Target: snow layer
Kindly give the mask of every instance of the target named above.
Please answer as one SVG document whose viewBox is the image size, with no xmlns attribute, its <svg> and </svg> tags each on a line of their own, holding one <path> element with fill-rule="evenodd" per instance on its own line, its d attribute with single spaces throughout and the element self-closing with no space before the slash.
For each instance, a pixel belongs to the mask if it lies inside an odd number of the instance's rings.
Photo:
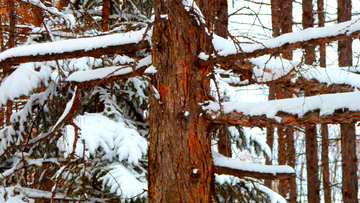
<svg viewBox="0 0 360 203">
<path fill-rule="evenodd" d="M 147 143 L 145 139 L 139 135 L 139 133 L 134 129 L 129 127 L 126 123 L 120 122 L 116 122 L 98 113 L 90 114 L 88 113 L 82 116 L 78 116 L 74 119 L 74 123 L 81 129 L 78 135 L 79 137 L 76 145 L 75 154 L 81 157 L 83 156 L 83 148 L 84 150 L 83 140 L 85 144 L 85 155 L 89 157 L 91 153 L 95 155 L 100 147 L 105 154 L 102 158 L 110 161 L 115 157 L 117 157 L 119 161 L 126 160 L 128 163 L 138 165 L 139 160 L 147 153 Z M 66 125 L 66 136 L 58 142 L 59 149 L 65 152 L 65 156 L 68 156 L 73 150 L 73 145 L 75 138 L 74 127 L 70 125 Z"/>
<path fill-rule="evenodd" d="M 37 44 L 25 46 L 21 46 L 10 49 L 0 53 L 0 62 L 8 58 L 26 56 L 31 56 L 49 54 L 59 54 L 65 52 L 70 52 L 80 50 L 86 51 L 91 50 L 98 48 L 104 48 L 109 46 L 113 46 L 140 42 L 144 37 L 145 32 L 146 28 L 137 31 L 133 31 L 120 34 L 114 34 L 103 36 L 86 38 L 74 39 L 53 42 Z M 145 39 L 149 39 L 146 36 Z"/>
<path fill-rule="evenodd" d="M 309 28 L 301 31 L 290 33 L 285 34 L 278 37 L 255 44 L 245 46 L 241 46 L 241 50 L 232 40 L 227 40 L 218 36 L 214 36 L 213 43 L 217 51 L 219 51 L 219 55 L 226 56 L 231 54 L 242 53 L 242 52 L 246 53 L 250 53 L 260 49 L 269 48 L 276 48 L 288 43 L 302 42 L 318 38 L 324 38 L 334 36 L 341 34 L 348 34 L 348 35 L 352 33 L 360 30 L 360 24 L 359 20 L 352 20 L 341 23 L 325 27 L 317 28 Z"/>
<path fill-rule="evenodd" d="M 146 176 L 143 174 L 140 175 L 132 169 L 130 168 L 125 167 L 123 164 L 119 163 L 114 163 L 107 167 L 109 168 L 106 168 L 111 170 L 105 175 L 105 176 L 100 179 L 103 180 L 103 185 L 106 186 L 110 187 L 110 191 L 111 193 L 115 193 L 119 196 L 127 198 L 131 198 L 141 194 L 143 194 L 138 197 L 141 197 L 147 195 L 143 190 L 147 190 L 147 184 L 146 180 L 139 181 L 140 178 Z"/>
<path fill-rule="evenodd" d="M 130 73 L 134 71 L 134 68 L 130 66 L 115 66 L 113 67 L 99 68 L 99 69 L 84 71 L 79 71 L 75 72 L 69 76 L 66 80 L 66 81 L 75 82 L 81 82 L 93 80 L 98 79 L 102 79 L 107 77 L 114 76 L 124 75 Z M 148 56 L 143 59 L 139 60 L 139 61 L 135 69 L 135 70 L 144 66 L 147 66 L 151 64 L 151 56 Z"/>
<path fill-rule="evenodd" d="M 253 188 L 254 186 L 259 190 L 263 192 L 268 195 L 271 203 L 286 203 L 286 201 L 282 196 L 268 188 L 264 186 L 257 183 L 251 182 L 246 181 L 241 179 L 240 178 L 228 175 L 221 175 L 215 174 L 215 181 L 219 183 L 221 185 L 225 183 L 227 183 L 232 186 L 234 186 L 239 183 L 242 182 L 249 188 Z"/>
<path fill-rule="evenodd" d="M 295 61 L 291 61 L 279 58 L 275 58 L 268 55 L 250 59 L 248 60 L 257 67 L 253 67 L 253 79 L 255 79 L 259 82 L 266 82 L 275 80 L 280 78 L 288 74 L 292 74 L 292 82 L 295 82 L 297 78 L 302 77 L 308 80 L 315 79 L 320 82 L 328 84 L 345 84 L 350 85 L 353 87 L 360 87 L 360 75 L 347 71 L 343 68 L 324 68 L 307 65 L 300 64 L 300 62 Z"/>
<path fill-rule="evenodd" d="M 320 110 L 320 115 L 331 115 L 335 110 L 347 108 L 351 111 L 360 111 L 360 103 L 358 102 L 360 99 L 360 92 L 351 92 L 349 93 L 341 93 L 320 95 L 308 97 L 293 98 L 287 99 L 276 100 L 261 102 L 222 102 L 224 113 L 229 113 L 233 111 L 240 112 L 245 115 L 254 116 L 266 115 L 269 118 L 275 118 L 276 114 L 280 111 L 294 115 L 303 116 L 305 113 L 316 110 Z M 209 111 L 217 112 L 220 110 L 218 102 L 209 101 L 207 106 L 203 106 L 203 109 Z"/>
<path fill-rule="evenodd" d="M 19 66 L 16 70 L 2 81 L 0 87 L 0 104 L 6 104 L 6 100 L 12 100 L 19 97 L 24 95 L 27 96 L 33 91 L 40 86 L 41 82 L 47 85 L 47 81 L 51 74 L 51 67 L 44 65 L 42 65 L 40 71 L 35 71 L 36 63 L 24 63 Z"/>
<path fill-rule="evenodd" d="M 245 162 L 241 161 L 237 159 L 231 158 L 226 157 L 214 151 L 212 151 L 213 161 L 214 165 L 217 166 L 224 167 L 246 171 L 256 172 L 263 173 L 270 173 L 275 175 L 278 173 L 291 173 L 289 174 L 295 173 L 295 171 L 292 167 L 284 165 L 279 166 L 269 165 L 264 165 Z"/>
</svg>

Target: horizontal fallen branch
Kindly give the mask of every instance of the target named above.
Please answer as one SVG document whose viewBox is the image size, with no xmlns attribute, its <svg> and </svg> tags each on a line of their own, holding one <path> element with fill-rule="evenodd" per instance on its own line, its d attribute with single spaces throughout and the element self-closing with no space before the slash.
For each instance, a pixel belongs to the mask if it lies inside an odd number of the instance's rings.
<svg viewBox="0 0 360 203">
<path fill-rule="evenodd" d="M 265 165 L 245 162 L 238 160 L 240 159 L 229 158 L 222 155 L 212 150 L 213 161 L 215 168 L 215 173 L 220 174 L 225 174 L 234 176 L 239 177 L 248 177 L 260 179 L 289 179 L 295 175 L 295 171 L 292 167 L 284 165 L 279 166 L 273 165 Z"/>
<path fill-rule="evenodd" d="M 149 48 L 150 44 L 147 40 L 145 29 L 133 32 L 129 32 L 122 34 L 114 34 L 103 36 L 86 38 L 74 39 L 38 44 L 16 47 L 0 53 L 0 66 L 4 68 L 10 68 L 11 65 L 17 65 L 21 63 L 32 62 L 38 62 L 71 58 L 90 57 L 99 57 L 103 55 L 114 54 L 131 54 L 145 48 Z"/>
<path fill-rule="evenodd" d="M 223 123 L 225 122 L 232 125 L 238 125 L 246 127 L 261 127 L 283 125 L 297 126 L 307 124 L 326 124 L 349 123 L 360 121 L 360 103 L 358 102 L 360 99 L 360 92 L 351 92 L 347 93 L 341 93 L 320 95 L 308 97 L 295 98 L 276 100 L 261 102 L 222 102 L 221 114 L 219 104 L 214 102 L 209 102 L 203 105 L 203 109 L 207 111 L 208 119 L 213 121 L 215 123 Z"/>
<path fill-rule="evenodd" d="M 78 71 L 71 74 L 65 81 L 66 82 L 75 83 L 77 86 L 82 87 L 94 85 L 106 84 L 113 81 L 122 80 L 141 75 L 143 75 L 146 73 L 146 69 L 151 65 L 151 56 L 147 56 L 136 63 L 136 65 L 130 66 L 118 66 L 102 68 L 86 71 Z"/>
<path fill-rule="evenodd" d="M 229 168 L 227 167 L 215 166 L 214 172 L 220 175 L 223 174 L 230 175 L 238 177 L 249 177 L 259 179 L 268 179 L 272 180 L 279 179 L 289 179 L 295 176 L 295 173 L 274 173 L 276 174 L 270 173 L 263 173 L 252 171 L 245 171 L 237 169 Z M 260 165 L 262 166 L 257 166 L 259 167 L 263 167 L 267 165 Z"/>
<path fill-rule="evenodd" d="M 310 28 L 301 31 L 285 34 L 275 38 L 257 43 L 257 44 L 245 46 L 240 46 L 221 38 L 217 36 L 214 43 L 215 47 L 219 52 L 219 56 L 216 60 L 222 64 L 232 64 L 236 61 L 262 56 L 268 54 L 272 55 L 305 47 L 328 43 L 347 38 L 358 38 L 360 35 L 360 24 L 359 20 L 353 20 L 329 26 L 317 28 Z"/>
</svg>

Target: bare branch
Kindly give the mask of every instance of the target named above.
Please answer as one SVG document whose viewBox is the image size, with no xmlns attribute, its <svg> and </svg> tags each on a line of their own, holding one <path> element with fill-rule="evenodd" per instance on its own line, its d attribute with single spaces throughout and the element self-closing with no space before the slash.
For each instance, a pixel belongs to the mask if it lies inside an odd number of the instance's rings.
<svg viewBox="0 0 360 203">
<path fill-rule="evenodd" d="M 270 180 L 279 179 L 289 179 L 294 176 L 295 176 L 295 173 L 275 173 L 275 174 L 270 172 L 266 173 L 262 173 L 253 171 L 248 171 L 230 168 L 227 167 L 215 166 L 214 172 L 218 174 L 223 174 L 230 175 L 238 177 L 249 177 L 259 179 L 272 179 Z"/>
</svg>

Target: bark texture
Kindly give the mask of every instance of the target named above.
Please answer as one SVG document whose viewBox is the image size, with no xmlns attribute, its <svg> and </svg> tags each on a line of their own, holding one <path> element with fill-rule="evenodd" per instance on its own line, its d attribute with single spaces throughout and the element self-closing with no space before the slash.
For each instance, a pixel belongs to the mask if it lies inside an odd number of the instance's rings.
<svg viewBox="0 0 360 203">
<path fill-rule="evenodd" d="M 357 175 L 357 166 L 356 147 L 356 143 L 355 124 L 354 123 L 350 124 L 341 124 L 341 136 L 342 158 L 342 179 L 343 177 L 342 188 L 343 202 L 347 202 L 352 203 L 358 202 L 357 197 L 358 192 Z M 338 44 L 339 62 L 339 66 L 352 66 L 352 39 L 342 39 L 344 40 L 339 40 Z M 338 0 L 338 22 L 343 22 L 351 19 L 351 0 Z"/>
<path fill-rule="evenodd" d="M 274 127 L 272 126 L 270 126 L 266 128 L 267 130 L 267 144 L 270 148 L 272 152 L 273 149 L 274 133 Z M 268 100 L 274 100 L 275 98 L 275 85 L 270 85 L 269 90 Z M 265 180 L 265 186 L 271 189 L 272 187 L 272 181 L 270 180 Z M 272 165 L 272 160 L 271 162 L 272 157 L 266 157 L 266 165 Z"/>
<path fill-rule="evenodd" d="M 224 38 L 227 38 L 228 34 L 228 9 L 227 0 L 216 0 L 217 4 L 216 5 L 216 18 L 214 22 L 215 26 L 214 27 L 214 32 L 215 34 Z M 223 155 L 228 157 L 232 157 L 231 142 L 231 138 L 229 133 L 227 124 L 223 123 L 219 128 L 218 133 L 218 152 Z M 220 101 L 224 101 L 227 99 L 223 99 Z M 205 2 L 201 3 L 204 4 Z"/>
<path fill-rule="evenodd" d="M 306 143 L 306 159 L 307 179 L 308 203 L 316 203 L 320 202 L 320 187 L 318 174 L 319 166 L 318 168 L 317 145 L 317 134 L 316 125 L 305 125 Z M 313 15 L 313 7 L 312 0 L 302 0 L 302 7 L 303 13 L 302 17 L 303 21 L 303 30 L 308 28 L 313 27 L 314 18 Z M 305 49 L 305 64 L 312 65 L 315 61 L 315 46 L 306 46 Z M 313 96 L 311 90 L 306 90 L 305 93 L 306 96 Z"/>
<path fill-rule="evenodd" d="M 331 192 L 330 183 L 329 164 L 329 155 L 328 157 L 329 149 L 328 129 L 328 126 L 325 124 L 324 123 L 321 127 L 322 143 L 321 162 L 322 162 L 323 182 L 324 195 L 324 199 L 325 203 L 330 203 L 331 201 Z"/>
<path fill-rule="evenodd" d="M 209 81 L 207 77 L 211 67 L 202 67 L 197 65 L 196 60 L 200 51 L 208 51 L 204 45 L 207 39 L 204 26 L 198 24 L 194 12 L 187 12 L 181 1 L 170 0 L 165 2 L 157 0 L 154 4 L 155 18 L 152 40 L 153 45 L 152 54 L 152 62 L 159 72 L 152 78 L 150 90 L 150 115 L 149 120 L 150 128 L 149 163 L 148 175 L 149 197 L 149 202 L 211 202 L 211 185 L 214 169 L 210 149 L 209 125 L 201 115 L 202 110 L 198 103 L 203 102 L 206 98 L 209 91 Z M 161 14 L 167 14 L 169 19 L 161 18 Z"/>
<path fill-rule="evenodd" d="M 311 203 L 315 203 L 320 202 L 320 195 L 319 197 L 320 190 L 320 186 L 318 176 L 318 167 L 317 146 L 317 133 L 316 126 L 314 125 L 306 125 L 305 131 L 306 137 L 306 160 L 307 178 L 308 184 L 307 188 L 308 196 L 308 202 Z"/>
<path fill-rule="evenodd" d="M 329 155 L 328 157 L 329 149 L 328 128 L 327 124 L 322 124 L 321 127 L 322 144 L 321 155 L 322 175 L 324 195 L 324 202 L 327 203 L 331 203 L 331 192 L 330 181 L 329 160 Z M 324 4 L 324 0 L 317 0 L 318 15 L 318 19 L 319 27 L 324 27 L 325 25 Z M 320 54 L 320 67 L 326 68 L 326 48 L 325 44 L 321 43 L 319 48 Z"/>
</svg>

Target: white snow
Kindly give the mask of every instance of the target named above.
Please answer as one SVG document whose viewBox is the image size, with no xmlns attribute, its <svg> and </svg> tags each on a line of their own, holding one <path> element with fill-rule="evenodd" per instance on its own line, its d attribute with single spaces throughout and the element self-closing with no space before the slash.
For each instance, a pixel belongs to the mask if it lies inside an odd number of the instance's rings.
<svg viewBox="0 0 360 203">
<path fill-rule="evenodd" d="M 146 180 L 139 180 L 141 176 L 135 172 L 133 169 L 125 167 L 123 164 L 119 163 L 114 163 L 107 167 L 107 169 L 111 169 L 110 170 L 105 176 L 100 179 L 103 180 L 103 185 L 106 186 L 110 187 L 110 192 L 112 193 L 116 192 L 116 194 L 122 197 L 129 198 L 131 198 L 141 194 L 140 197 L 147 195 L 143 190 L 147 190 L 147 184 Z M 144 176 L 144 174 L 140 175 L 142 176 Z"/>
<path fill-rule="evenodd" d="M 244 115 L 255 116 L 265 115 L 269 118 L 275 118 L 276 114 L 281 111 L 287 113 L 294 115 L 303 116 L 305 113 L 316 110 L 320 110 L 320 115 L 328 115 L 333 114 L 335 110 L 347 108 L 351 111 L 360 111 L 360 103 L 358 102 L 360 99 L 360 92 L 351 92 L 349 93 L 341 93 L 320 95 L 308 97 L 293 98 L 287 99 L 276 100 L 261 102 L 223 102 L 222 104 L 224 113 L 229 113 L 233 111 L 240 112 Z M 207 106 L 203 106 L 203 109 L 209 111 L 218 112 L 220 109 L 218 102 L 209 101 Z"/>
<path fill-rule="evenodd" d="M 132 31 L 121 34 L 114 34 L 96 37 L 74 39 L 52 42 L 23 46 L 16 47 L 5 51 L 0 54 L 0 62 L 8 58 L 26 56 L 30 56 L 50 54 L 58 54 L 66 52 L 70 52 L 80 50 L 86 51 L 91 50 L 98 48 L 104 48 L 109 46 L 113 46 L 140 42 L 143 38 L 148 41 L 148 37 L 144 37 L 145 32 L 146 28 L 136 31 Z"/>
<path fill-rule="evenodd" d="M 360 87 L 360 75 L 355 73 L 349 72 L 344 68 L 324 68 L 307 65 L 304 65 L 297 61 L 291 61 L 279 58 L 280 57 L 275 58 L 268 55 L 250 59 L 248 60 L 257 67 L 253 67 L 253 79 L 256 79 L 257 82 L 267 82 L 276 80 L 286 75 L 290 74 L 292 78 L 291 81 L 296 83 L 296 79 L 300 77 L 304 78 L 308 80 L 315 79 L 321 83 L 332 84 L 345 84 L 349 85 L 353 87 Z"/>
<path fill-rule="evenodd" d="M 284 165 L 279 166 L 273 165 L 264 165 L 252 163 L 244 162 L 237 159 L 226 157 L 214 151 L 212 151 L 213 161 L 214 165 L 217 166 L 224 167 L 241 170 L 244 171 L 264 173 L 270 173 L 274 175 L 278 174 L 279 173 L 287 173 L 291 174 L 295 173 L 295 171 L 292 167 Z"/>
<path fill-rule="evenodd" d="M 84 71 L 79 71 L 75 72 L 69 76 L 66 80 L 66 81 L 73 82 L 81 82 L 93 80 L 98 79 L 102 79 L 107 77 L 114 76 L 124 75 L 130 73 L 134 71 L 134 68 L 130 66 L 115 66 L 113 67 L 99 68 L 99 69 Z M 144 66 L 150 65 L 151 63 L 151 56 L 148 56 L 143 59 L 140 60 L 135 68 L 135 70 Z"/>
<path fill-rule="evenodd" d="M 341 23 L 319 28 L 310 28 L 300 31 L 285 34 L 275 38 L 269 40 L 263 41 L 257 44 L 247 45 L 241 46 L 241 49 L 232 41 L 214 35 L 213 43 L 216 50 L 220 52 L 218 54 L 222 56 L 226 56 L 231 54 L 242 53 L 249 53 L 253 52 L 257 50 L 268 48 L 276 48 L 288 43 L 302 42 L 305 41 L 318 38 L 324 38 L 332 36 L 336 36 L 340 34 L 350 34 L 360 30 L 360 22 L 357 20 L 352 20 Z"/>
<path fill-rule="evenodd" d="M 41 65 L 41 68 L 39 72 L 34 69 L 38 65 L 35 63 L 25 63 L 20 65 L 17 69 L 2 81 L 0 85 L 0 104 L 6 104 L 7 100 L 12 100 L 21 96 L 28 96 L 31 92 L 40 87 L 42 81 L 47 86 L 47 81 L 51 74 L 51 68 L 45 65 Z"/>
<path fill-rule="evenodd" d="M 152 65 L 148 67 L 144 72 L 144 73 L 153 74 L 157 73 L 157 70 L 155 66 Z"/>
<path fill-rule="evenodd" d="M 81 129 L 78 134 L 79 138 L 76 144 L 75 154 L 81 157 L 83 156 L 84 142 L 85 144 L 85 154 L 88 158 L 92 154 L 96 154 L 99 147 L 106 153 L 101 158 L 112 161 L 116 156 L 119 161 L 125 160 L 129 163 L 136 165 L 138 165 L 139 160 L 147 153 L 147 143 L 145 139 L 139 135 L 139 133 L 135 130 L 133 126 L 130 126 L 123 122 L 116 122 L 99 113 L 94 113 L 92 114 L 88 113 L 82 116 L 78 116 L 74 119 L 74 123 Z M 59 140 L 58 145 L 59 149 L 63 150 L 66 158 L 73 150 L 73 143 L 75 139 L 74 127 L 70 125 L 65 126 L 66 136 Z"/>
</svg>

